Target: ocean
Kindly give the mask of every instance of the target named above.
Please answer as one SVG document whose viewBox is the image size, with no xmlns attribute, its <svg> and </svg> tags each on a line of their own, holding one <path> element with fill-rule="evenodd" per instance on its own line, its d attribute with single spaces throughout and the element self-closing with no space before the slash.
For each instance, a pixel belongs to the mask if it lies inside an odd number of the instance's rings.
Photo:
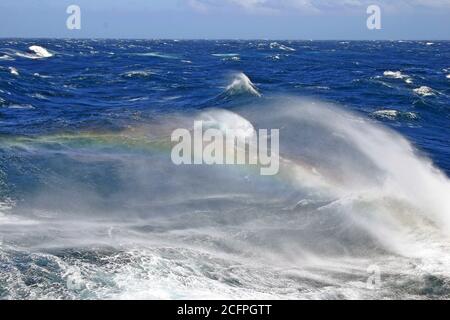
<svg viewBox="0 0 450 320">
<path fill-rule="evenodd" d="M 0 39 L 0 299 L 430 299 L 450 299 L 450 41 L 138 40 L 62 39 Z M 175 165 L 171 160 L 171 133 L 178 128 L 191 128 L 193 121 L 207 117 L 219 129 L 249 125 L 255 129 L 279 129 L 279 173 L 266 177 L 250 165 Z"/>
</svg>

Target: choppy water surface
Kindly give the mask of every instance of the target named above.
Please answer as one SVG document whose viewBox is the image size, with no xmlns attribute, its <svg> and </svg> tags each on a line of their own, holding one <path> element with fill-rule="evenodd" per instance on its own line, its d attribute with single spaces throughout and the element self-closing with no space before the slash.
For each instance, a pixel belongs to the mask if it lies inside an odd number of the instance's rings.
<svg viewBox="0 0 450 320">
<path fill-rule="evenodd" d="M 7 299 L 254 298 L 352 299 L 357 298 L 450 298 L 450 125 L 450 42 L 218 41 L 82 40 L 4 39 L 0 41 L 0 298 Z M 219 128 L 249 123 L 255 128 L 280 128 L 280 172 L 274 176 L 262 176 L 252 166 L 175 166 L 170 160 L 170 134 L 175 128 L 188 126 L 205 116 L 218 115 Z M 366 285 L 370 269 L 381 271 L 381 281 L 374 290 Z"/>
</svg>

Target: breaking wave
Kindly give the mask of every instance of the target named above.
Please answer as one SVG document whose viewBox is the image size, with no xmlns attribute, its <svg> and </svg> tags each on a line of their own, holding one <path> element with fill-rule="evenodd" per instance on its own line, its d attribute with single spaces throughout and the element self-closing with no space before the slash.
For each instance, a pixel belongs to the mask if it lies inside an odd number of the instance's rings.
<svg viewBox="0 0 450 320">
<path fill-rule="evenodd" d="M 20 57 L 24 58 L 33 59 L 37 59 L 48 58 L 53 56 L 53 54 L 49 52 L 46 48 L 40 46 L 34 45 L 33 45 L 29 47 L 29 52 L 16 52 L 15 54 Z"/>
<path fill-rule="evenodd" d="M 232 81 L 226 88 L 226 93 L 230 95 L 234 95 L 241 94 L 245 93 L 260 97 L 261 95 L 258 91 L 256 87 L 246 74 L 242 73 L 239 73 L 234 76 Z"/>
<path fill-rule="evenodd" d="M 35 55 L 40 57 L 45 58 L 52 57 L 53 55 L 46 49 L 40 46 L 34 45 L 29 47 L 29 50 L 35 53 Z"/>
<path fill-rule="evenodd" d="M 386 119 L 391 120 L 406 119 L 413 120 L 418 119 L 418 115 L 416 113 L 412 112 L 403 112 L 396 110 L 390 109 L 387 109 L 383 110 L 379 110 L 372 113 L 372 115 L 376 118 Z"/>
<path fill-rule="evenodd" d="M 5 55 L 0 55 L 0 60 L 7 60 L 11 61 L 12 60 L 16 60 L 8 55 L 4 54 Z"/>
<path fill-rule="evenodd" d="M 13 67 L 10 67 L 8 68 L 11 74 L 17 76 L 19 75 L 19 73 L 17 69 Z"/>
<path fill-rule="evenodd" d="M 149 70 L 136 70 L 132 71 L 129 71 L 122 74 L 123 77 L 132 78 L 145 78 L 150 76 L 153 75 L 153 72 Z"/>
<path fill-rule="evenodd" d="M 387 70 L 389 71 L 384 71 L 383 75 L 388 78 L 401 79 L 405 81 L 405 82 L 409 84 L 413 83 L 413 81 L 411 77 L 399 71 L 391 71 Z"/>
<path fill-rule="evenodd" d="M 166 59 L 178 59 L 180 58 L 174 55 L 166 54 L 165 54 L 157 52 L 147 52 L 143 53 L 136 53 L 132 55 L 147 57 L 150 57 Z"/>
<path fill-rule="evenodd" d="M 431 96 L 435 95 L 435 93 L 433 89 L 429 87 L 425 86 L 422 86 L 420 87 L 412 90 L 417 94 L 423 96 Z"/>
<path fill-rule="evenodd" d="M 403 297 L 421 295 L 404 284 L 425 279 L 429 272 L 449 280 L 450 181 L 400 135 L 332 105 L 294 98 L 277 98 L 257 106 L 168 116 L 158 122 L 120 132 L 91 132 L 53 135 L 30 138 L 19 137 L 2 140 L 1 149 L 14 151 L 20 162 L 20 168 L 13 163 L 7 164 L 9 182 L 14 184 L 16 170 L 26 174 L 31 188 L 22 191 L 20 200 L 3 216 L 0 228 L 4 242 L 20 242 L 22 247 L 38 248 L 53 254 L 35 255 L 33 259 L 50 259 L 47 265 L 54 267 L 62 282 L 57 286 L 43 283 L 37 288 L 30 287 L 26 290 L 48 290 L 46 294 L 67 297 L 79 291 L 104 298 L 130 297 L 147 298 L 213 297 L 220 298 L 251 297 L 356 298 L 368 295 L 364 288 L 366 267 L 375 264 L 381 267 L 389 293 L 383 290 L 384 298 L 401 290 Z M 174 128 L 190 126 L 195 119 L 204 119 L 213 127 L 240 130 L 246 135 L 260 128 L 280 128 L 280 172 L 275 177 L 261 176 L 252 166 L 175 166 L 170 161 L 170 134 Z M 98 247 L 102 262 L 91 256 L 72 265 L 70 251 Z M 94 273 L 107 268 L 118 272 L 108 273 L 108 280 L 99 282 Z M 8 281 L 21 284 L 26 275 L 15 270 Z M 181 282 L 177 276 L 180 272 L 192 282 Z M 74 282 L 80 288 L 67 287 L 65 281 Z M 441 287 L 442 295 L 448 295 L 450 291 Z M 155 290 L 143 290 L 150 284 Z M 118 251 L 108 252 L 114 246 Z M 279 286 L 280 280 L 288 285 Z"/>
<path fill-rule="evenodd" d="M 295 49 L 284 45 L 277 42 L 273 42 L 269 44 L 270 48 L 273 49 L 277 49 L 285 51 L 296 51 Z"/>
</svg>

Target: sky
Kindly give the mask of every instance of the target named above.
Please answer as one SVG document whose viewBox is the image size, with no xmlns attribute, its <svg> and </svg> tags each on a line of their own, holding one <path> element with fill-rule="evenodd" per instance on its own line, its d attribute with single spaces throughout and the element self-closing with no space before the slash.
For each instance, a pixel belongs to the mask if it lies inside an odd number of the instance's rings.
<svg viewBox="0 0 450 320">
<path fill-rule="evenodd" d="M 450 0 L 244 0 L 60 0 L 0 0 L 0 37 L 103 38 L 226 39 L 269 39 L 330 40 L 336 39 L 365 40 L 384 39 L 450 40 Z M 366 21 L 369 16 L 366 12 L 367 7 L 372 4 L 379 5 L 381 12 L 381 30 L 369 30 L 366 25 Z M 69 16 L 66 10 L 69 5 L 79 5 L 81 12 L 81 30 L 69 30 L 66 26 L 66 21 Z"/>
</svg>

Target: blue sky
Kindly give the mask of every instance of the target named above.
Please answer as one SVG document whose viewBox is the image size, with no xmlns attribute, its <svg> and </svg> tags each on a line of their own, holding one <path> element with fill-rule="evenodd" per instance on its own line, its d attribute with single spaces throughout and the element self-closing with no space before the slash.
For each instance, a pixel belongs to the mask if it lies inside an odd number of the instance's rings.
<svg viewBox="0 0 450 320">
<path fill-rule="evenodd" d="M 362 0 L 128 0 L 39 0 L 0 0 L 0 37 L 61 37 L 142 38 L 249 39 L 437 39 L 450 39 L 450 0 L 382 0 L 378 1 Z M 366 26 L 366 9 L 369 4 L 380 5 L 382 26 L 382 30 L 368 30 Z M 81 30 L 67 30 L 66 25 L 66 7 L 75 4 L 81 7 Z"/>
</svg>

